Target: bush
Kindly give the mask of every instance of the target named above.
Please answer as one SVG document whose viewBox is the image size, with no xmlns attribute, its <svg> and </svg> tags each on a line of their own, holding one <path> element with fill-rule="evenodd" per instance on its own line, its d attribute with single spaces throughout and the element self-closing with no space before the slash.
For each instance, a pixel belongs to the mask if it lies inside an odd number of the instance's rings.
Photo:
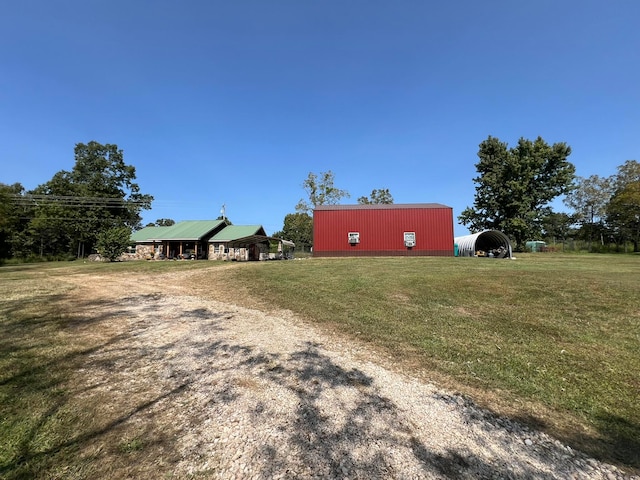
<svg viewBox="0 0 640 480">
<path fill-rule="evenodd" d="M 101 256 L 114 262 L 122 253 L 126 251 L 130 243 L 131 231 L 128 227 L 123 226 L 121 227 L 116 227 L 103 231 L 98 235 L 96 247 Z"/>
</svg>

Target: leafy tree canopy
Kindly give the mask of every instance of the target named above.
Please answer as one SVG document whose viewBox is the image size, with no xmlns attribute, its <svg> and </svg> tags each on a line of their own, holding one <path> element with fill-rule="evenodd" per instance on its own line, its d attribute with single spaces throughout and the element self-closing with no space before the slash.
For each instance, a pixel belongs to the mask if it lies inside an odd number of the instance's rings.
<svg viewBox="0 0 640 480">
<path fill-rule="evenodd" d="M 627 184 L 640 181 L 640 163 L 635 160 L 627 160 L 626 162 L 618 167 L 617 172 L 611 179 L 614 190 L 622 190 Z"/>
<path fill-rule="evenodd" d="M 130 243 L 131 229 L 126 226 L 120 226 L 101 231 L 97 236 L 96 248 L 100 254 L 111 261 L 115 261 L 121 254 L 125 252 Z"/>
<path fill-rule="evenodd" d="M 11 185 L 0 183 L 0 228 L 3 228 L 11 224 L 16 219 L 15 216 L 19 215 L 18 202 L 16 202 L 16 197 L 22 195 L 24 191 L 24 187 L 19 183 Z"/>
<path fill-rule="evenodd" d="M 157 226 L 171 226 L 175 224 L 176 223 L 173 219 L 169 219 L 161 218 L 162 219 L 157 219 L 154 225 Z"/>
<path fill-rule="evenodd" d="M 574 210 L 573 218 L 581 227 L 578 231 L 578 236 L 587 240 L 590 248 L 593 240 L 597 238 L 603 234 L 604 220 L 608 201 L 611 197 L 613 184 L 610 178 L 605 178 L 597 175 L 593 175 L 587 178 L 576 177 L 573 190 L 567 194 L 564 200 L 565 204 Z"/>
<path fill-rule="evenodd" d="M 284 221 L 284 226 L 282 232 L 277 232 L 274 236 L 293 241 L 296 245 L 296 247 L 307 247 L 313 245 L 313 220 L 311 216 L 306 213 L 299 213 L 286 214 Z"/>
<path fill-rule="evenodd" d="M 594 223 L 601 220 L 604 216 L 606 212 L 606 206 L 612 194 L 612 184 L 611 179 L 601 177 L 597 175 L 593 175 L 587 178 L 576 177 L 573 190 L 564 198 L 564 203 L 575 211 L 575 217 L 576 221 L 583 224 L 588 223 Z"/>
<path fill-rule="evenodd" d="M 612 177 L 612 183 L 614 186 L 614 191 L 606 208 L 606 219 L 609 225 L 620 239 L 633 241 L 634 252 L 640 251 L 640 163 L 634 160 L 629 160 L 618 168 L 618 173 Z"/>
<path fill-rule="evenodd" d="M 125 164 L 122 150 L 113 144 L 102 144 L 92 141 L 87 144 L 79 143 L 75 145 L 75 164 L 71 171 L 62 170 L 56 173 L 51 180 L 39 186 L 29 193 L 34 205 L 34 216 L 31 222 L 32 233 L 57 253 L 64 249 L 69 253 L 73 252 L 74 245 L 78 245 L 78 254 L 87 253 L 95 245 L 98 233 L 114 227 L 125 226 L 131 229 L 140 229 L 141 216 L 140 211 L 151 208 L 152 196 L 141 193 L 138 185 L 135 181 L 135 167 Z M 86 243 L 88 251 L 83 251 Z"/>
<path fill-rule="evenodd" d="M 389 189 L 374 189 L 369 197 L 364 196 L 358 197 L 358 204 L 393 204 L 394 201 Z"/>
<path fill-rule="evenodd" d="M 559 213 L 551 212 L 542 218 L 542 232 L 543 238 L 550 238 L 564 240 L 570 236 L 574 231 L 573 227 L 575 223 L 574 217 L 566 213 Z"/>
<path fill-rule="evenodd" d="M 9 185 L 0 183 L 0 258 L 9 258 L 17 251 L 21 251 L 21 245 L 26 243 L 23 233 L 28 224 L 29 206 L 21 201 L 24 190 L 23 186 L 19 183 Z"/>
<path fill-rule="evenodd" d="M 479 145 L 477 169 L 479 176 L 473 180 L 477 184 L 474 205 L 465 209 L 458 218 L 462 224 L 466 225 L 473 231 L 481 231 L 485 229 L 496 229 L 504 232 L 515 240 L 517 249 L 523 249 L 526 239 L 539 236 L 541 219 L 550 212 L 548 205 L 555 198 L 570 191 L 576 168 L 567 159 L 571 152 L 570 147 L 564 143 L 549 145 L 540 137 L 533 141 L 521 138 L 515 147 L 509 148 L 507 144 L 490 136 Z"/>
<path fill-rule="evenodd" d="M 312 214 L 314 208 L 319 205 L 331 205 L 339 203 L 340 199 L 350 197 L 348 191 L 340 189 L 334 186 L 334 174 L 330 169 L 329 171 L 320 173 L 320 175 L 310 172 L 302 185 L 308 196 L 308 200 L 301 199 L 296 206 L 296 212 L 301 213 Z"/>
</svg>

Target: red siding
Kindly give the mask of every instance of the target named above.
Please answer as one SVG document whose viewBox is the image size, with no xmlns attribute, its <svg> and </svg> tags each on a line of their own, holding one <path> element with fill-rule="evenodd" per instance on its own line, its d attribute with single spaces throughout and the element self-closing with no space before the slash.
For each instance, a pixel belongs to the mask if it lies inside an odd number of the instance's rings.
<svg viewBox="0 0 640 480">
<path fill-rule="evenodd" d="M 387 255 L 420 256 L 453 256 L 453 216 L 452 209 L 443 205 L 426 207 L 418 205 L 385 205 L 384 208 L 353 206 L 320 207 L 314 211 L 314 256 L 383 256 Z M 416 247 L 409 248 L 404 245 L 404 232 L 415 232 Z M 360 232 L 360 243 L 353 245 L 349 244 L 348 232 Z"/>
</svg>

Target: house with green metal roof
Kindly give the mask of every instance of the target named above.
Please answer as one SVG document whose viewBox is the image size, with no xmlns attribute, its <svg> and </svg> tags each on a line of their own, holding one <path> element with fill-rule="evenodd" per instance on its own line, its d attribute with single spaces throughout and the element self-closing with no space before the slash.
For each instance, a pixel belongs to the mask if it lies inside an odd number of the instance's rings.
<svg viewBox="0 0 640 480">
<path fill-rule="evenodd" d="M 229 224 L 224 220 L 198 220 L 194 221 L 182 221 L 170 226 L 160 226 L 146 227 L 132 234 L 131 240 L 136 246 L 136 255 L 141 258 L 175 258 L 179 259 L 194 258 L 207 258 L 209 239 L 224 229 Z"/>
<path fill-rule="evenodd" d="M 209 239 L 209 259 L 230 260 L 259 260 L 262 254 L 269 252 L 269 238 L 266 234 L 264 228 L 260 225 L 249 225 L 245 226 L 235 225 L 230 225 Z"/>
<path fill-rule="evenodd" d="M 211 243 L 230 242 L 254 235 L 259 235 L 266 236 L 264 228 L 260 225 L 250 225 L 246 226 L 234 225 L 230 225 L 212 237 L 209 241 Z"/>
<path fill-rule="evenodd" d="M 179 222 L 171 226 L 154 227 L 146 227 L 132 234 L 131 241 L 135 246 L 136 258 L 150 258 L 229 260 L 245 261 L 252 260 L 263 260 L 271 258 L 283 258 L 283 249 L 295 247 L 293 243 L 267 236 L 264 228 L 260 225 L 229 225 L 226 220 L 206 221 L 187 221 Z M 272 241 L 278 244 L 278 254 L 270 253 Z"/>
<path fill-rule="evenodd" d="M 243 226 L 229 225 L 209 240 L 209 260 L 231 260 L 240 261 L 263 260 L 292 258 L 295 243 L 266 235 L 264 228 L 260 225 L 253 225 Z"/>
<path fill-rule="evenodd" d="M 143 243 L 155 239 L 162 238 L 163 232 L 172 227 L 169 226 L 147 226 L 133 233 L 130 238 L 132 243 L 136 244 L 140 242 Z"/>
</svg>

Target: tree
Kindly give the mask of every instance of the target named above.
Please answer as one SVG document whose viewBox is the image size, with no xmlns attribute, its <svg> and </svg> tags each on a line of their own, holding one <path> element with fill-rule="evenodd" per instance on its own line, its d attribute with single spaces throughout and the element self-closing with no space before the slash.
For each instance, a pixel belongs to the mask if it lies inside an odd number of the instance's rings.
<svg viewBox="0 0 640 480">
<path fill-rule="evenodd" d="M 611 199 L 607 207 L 607 220 L 612 229 L 618 234 L 618 237 L 624 241 L 629 240 L 634 244 L 634 252 L 639 252 L 640 234 L 640 181 L 629 183 L 623 188 L 615 193 Z"/>
<path fill-rule="evenodd" d="M 22 202 L 24 191 L 23 186 L 19 183 L 8 185 L 0 183 L 0 258 L 8 258 L 13 255 L 24 256 L 24 246 L 29 243 L 25 238 L 25 233 L 28 227 L 29 205 Z"/>
<path fill-rule="evenodd" d="M 394 201 L 389 189 L 374 189 L 371 193 L 370 197 L 363 196 L 358 198 L 358 204 L 393 204 Z"/>
<path fill-rule="evenodd" d="M 639 252 L 640 236 L 640 163 L 630 159 L 618 168 L 618 173 L 611 178 L 611 181 L 614 186 L 614 192 L 609 202 L 606 207 L 606 218 L 609 225 L 612 229 L 623 242 L 629 240 L 634 244 L 634 252 Z"/>
<path fill-rule="evenodd" d="M 296 212 L 311 215 L 315 207 L 319 205 L 330 205 L 337 204 L 343 198 L 351 196 L 346 190 L 337 189 L 334 185 L 334 174 L 330 169 L 329 171 L 320 173 L 320 176 L 312 172 L 309 173 L 302 185 L 308 196 L 308 201 L 301 199 L 295 207 Z"/>
<path fill-rule="evenodd" d="M 155 223 L 155 226 L 171 226 L 175 224 L 175 221 L 171 219 L 167 219 L 161 218 L 162 219 L 157 219 Z"/>
<path fill-rule="evenodd" d="M 130 243 L 131 234 L 132 232 L 130 228 L 126 226 L 120 226 L 101 231 L 97 236 L 96 249 L 102 256 L 114 262 L 123 252 L 125 252 Z"/>
<path fill-rule="evenodd" d="M 140 228 L 141 210 L 150 208 L 153 196 L 141 194 L 139 186 L 135 181 L 135 168 L 124 163 L 123 151 L 113 144 L 102 144 L 92 141 L 87 144 L 79 143 L 75 145 L 75 164 L 72 170 L 57 172 L 52 179 L 29 193 L 35 205 L 32 226 L 34 233 L 46 241 L 53 254 L 72 253 L 77 245 L 77 257 L 84 256 L 86 246 L 89 251 L 95 245 L 98 233 L 108 229 L 123 226 L 133 229 Z"/>
<path fill-rule="evenodd" d="M 302 248 L 313 246 L 313 220 L 311 216 L 306 213 L 301 213 L 297 213 L 287 214 L 285 217 L 283 230 L 273 236 L 280 236 L 284 239 L 293 241 L 297 247 Z"/>
<path fill-rule="evenodd" d="M 640 163 L 635 160 L 627 160 L 624 164 L 619 166 L 616 174 L 611 177 L 611 181 L 613 185 L 613 190 L 622 190 L 627 184 L 640 181 Z"/>
<path fill-rule="evenodd" d="M 566 213 L 558 213 L 552 212 L 542 218 L 542 233 L 543 237 L 551 240 L 555 243 L 559 239 L 564 245 L 564 241 L 574 232 L 573 226 L 575 222 L 574 218 Z"/>
<path fill-rule="evenodd" d="M 589 178 L 577 177 L 575 181 L 574 188 L 564 199 L 564 203 L 575 211 L 574 219 L 581 225 L 589 243 L 589 248 L 591 248 L 591 242 L 594 238 L 597 232 L 602 232 L 607 205 L 612 195 L 612 179 L 600 177 L 592 174 Z"/>
<path fill-rule="evenodd" d="M 467 207 L 458 218 L 462 224 L 469 226 L 471 231 L 481 231 L 487 229 L 498 229 L 514 239 L 518 250 L 523 250 L 526 239 L 540 235 L 542 218 L 552 210 L 547 205 L 555 198 L 570 191 L 576 168 L 567 159 L 571 152 L 570 147 L 564 143 L 556 143 L 550 146 L 540 137 L 533 141 L 522 138 L 518 141 L 517 146 L 509 149 L 507 144 L 489 135 L 479 146 L 478 156 L 480 160 L 476 165 L 479 176 L 473 179 L 477 185 L 473 207 Z"/>
</svg>

